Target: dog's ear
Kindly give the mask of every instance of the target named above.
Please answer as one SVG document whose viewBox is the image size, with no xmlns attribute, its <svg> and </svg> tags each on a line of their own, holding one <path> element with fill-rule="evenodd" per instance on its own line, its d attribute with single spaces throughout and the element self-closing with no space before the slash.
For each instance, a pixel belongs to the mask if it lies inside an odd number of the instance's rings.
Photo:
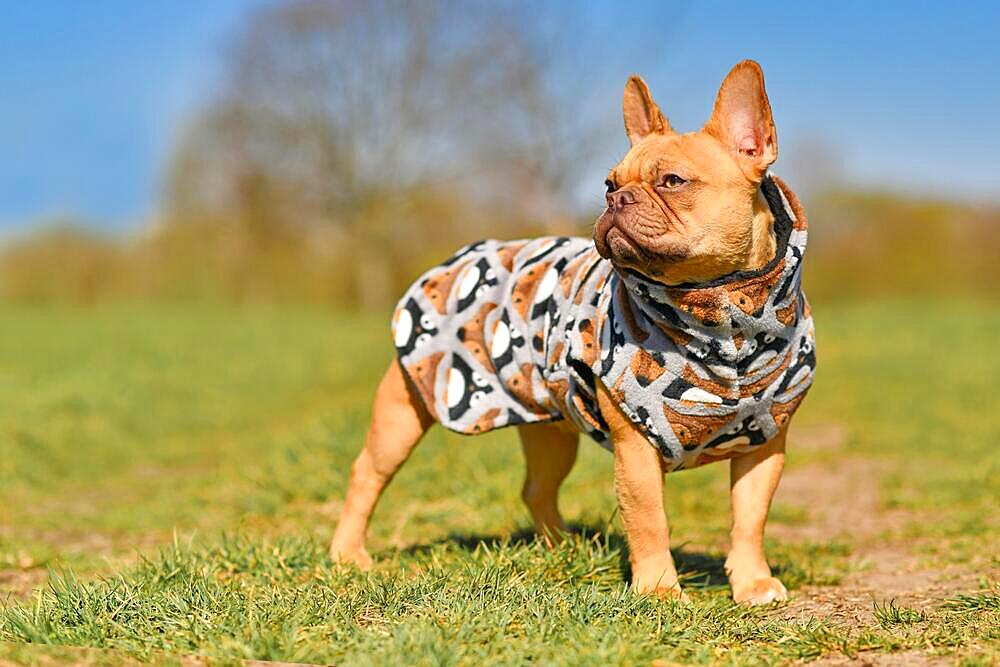
<svg viewBox="0 0 1000 667">
<path fill-rule="evenodd" d="M 648 135 L 654 133 L 670 133 L 672 129 L 651 96 L 649 89 L 643 79 L 636 75 L 632 75 L 626 83 L 623 98 L 623 111 L 625 130 L 632 146 Z"/>
<path fill-rule="evenodd" d="M 745 175 L 752 181 L 760 182 L 767 168 L 777 157 L 777 145 L 776 132 L 760 66 L 752 60 L 745 60 L 734 67 L 722 83 L 715 102 L 712 117 L 703 129 L 718 139 L 733 153 Z"/>
</svg>

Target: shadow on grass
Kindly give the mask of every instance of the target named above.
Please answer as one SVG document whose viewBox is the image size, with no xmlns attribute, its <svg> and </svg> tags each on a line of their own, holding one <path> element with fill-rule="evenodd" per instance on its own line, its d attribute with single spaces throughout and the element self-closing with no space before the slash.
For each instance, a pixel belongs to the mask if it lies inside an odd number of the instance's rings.
<svg viewBox="0 0 1000 667">
<path fill-rule="evenodd" d="M 401 550 L 402 554 L 415 555 L 427 553 L 437 546 L 444 545 L 471 553 L 479 548 L 494 549 L 502 547 L 524 547 L 534 544 L 538 538 L 533 530 L 523 528 L 513 533 L 499 534 L 467 533 L 454 532 L 431 542 L 410 546 Z M 675 563 L 683 584 L 695 588 L 712 588 L 729 586 L 724 569 L 724 556 L 702 551 L 691 551 L 683 545 L 671 550 Z M 625 538 L 620 532 L 608 532 L 608 524 L 570 522 L 568 528 L 570 536 L 583 540 L 595 540 L 602 544 L 602 548 L 610 552 L 617 552 L 623 583 L 631 580 L 631 569 L 628 559 L 628 550 Z"/>
</svg>

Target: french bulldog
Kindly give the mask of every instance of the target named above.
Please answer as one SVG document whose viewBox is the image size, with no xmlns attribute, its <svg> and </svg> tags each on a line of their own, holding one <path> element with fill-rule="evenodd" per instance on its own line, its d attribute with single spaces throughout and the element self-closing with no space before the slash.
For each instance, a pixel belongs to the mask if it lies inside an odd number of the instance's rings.
<svg viewBox="0 0 1000 667">
<path fill-rule="evenodd" d="M 721 84 L 709 121 L 698 132 L 675 133 L 640 77 L 629 78 L 623 96 L 624 127 L 631 147 L 607 177 L 606 208 L 596 222 L 592 239 L 558 237 L 474 243 L 422 276 L 404 295 L 392 319 L 396 355 L 376 391 L 370 427 L 362 451 L 352 466 L 346 499 L 330 549 L 334 561 L 371 567 L 364 541 L 369 520 L 384 488 L 433 422 L 469 435 L 514 424 L 518 430 L 527 466 L 522 495 L 542 539 L 556 543 L 567 530 L 557 507 L 558 488 L 575 462 L 580 432 L 613 451 L 615 488 L 629 549 L 632 584 L 638 592 L 684 598 L 671 554 L 663 496 L 663 474 L 723 459 L 731 463 L 732 544 L 725 565 L 735 601 L 758 605 L 787 599 L 787 590 L 771 571 L 763 549 L 764 524 L 783 469 L 788 423 L 814 378 L 815 360 L 812 314 L 799 285 L 808 224 L 797 197 L 767 170 L 777 157 L 776 133 L 760 65 L 748 60 L 736 65 Z"/>
</svg>

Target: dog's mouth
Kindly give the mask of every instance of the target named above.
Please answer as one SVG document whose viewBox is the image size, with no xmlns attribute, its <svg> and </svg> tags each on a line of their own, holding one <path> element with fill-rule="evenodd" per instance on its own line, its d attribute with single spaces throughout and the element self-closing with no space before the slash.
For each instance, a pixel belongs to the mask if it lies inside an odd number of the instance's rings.
<svg viewBox="0 0 1000 667">
<path fill-rule="evenodd" d="M 647 263 L 649 259 L 649 254 L 616 220 L 614 215 L 607 212 L 598 219 L 595 229 L 594 238 L 596 248 L 601 256 L 620 266 L 641 266 Z"/>
<path fill-rule="evenodd" d="M 625 232 L 618 227 L 612 226 L 605 235 L 604 244 L 609 252 L 611 258 L 628 264 L 639 262 L 643 257 L 643 253 L 638 244 Z"/>
<path fill-rule="evenodd" d="M 610 211 L 606 211 L 598 218 L 594 231 L 595 246 L 601 257 L 610 261 L 619 269 L 636 271 L 654 280 L 662 279 L 664 266 L 673 265 L 689 256 L 688 250 L 679 240 L 667 238 L 666 230 L 655 248 L 647 242 L 639 242 L 629 230 L 629 220 L 615 215 Z"/>
</svg>

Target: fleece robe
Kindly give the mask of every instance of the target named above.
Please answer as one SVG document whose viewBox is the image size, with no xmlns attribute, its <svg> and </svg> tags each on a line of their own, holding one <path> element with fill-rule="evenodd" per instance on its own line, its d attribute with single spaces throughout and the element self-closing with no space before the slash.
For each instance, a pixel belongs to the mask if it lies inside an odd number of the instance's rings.
<svg viewBox="0 0 1000 667">
<path fill-rule="evenodd" d="M 666 286 L 631 270 L 618 270 L 596 252 L 592 239 L 552 237 L 515 241 L 480 240 L 420 277 L 400 301 L 393 318 L 393 337 L 401 366 L 430 413 L 448 429 L 471 434 L 511 425 L 567 419 L 610 450 L 609 430 L 596 405 L 597 378 L 661 455 L 668 470 L 685 469 L 745 452 L 768 441 L 786 425 L 813 381 L 815 364 L 813 320 L 800 286 L 808 223 L 796 197 L 777 177 L 767 176 L 760 187 L 773 214 L 777 249 L 774 259 L 759 270 L 737 272 L 706 283 Z"/>
</svg>

